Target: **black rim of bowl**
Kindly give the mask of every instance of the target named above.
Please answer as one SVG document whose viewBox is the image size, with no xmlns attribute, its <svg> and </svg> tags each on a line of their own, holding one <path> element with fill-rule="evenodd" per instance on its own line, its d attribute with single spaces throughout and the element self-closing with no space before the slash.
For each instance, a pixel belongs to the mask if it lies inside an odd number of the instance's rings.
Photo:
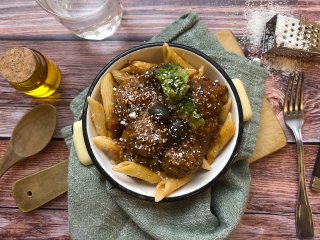
<svg viewBox="0 0 320 240">
<path fill-rule="evenodd" d="M 243 118 L 242 107 L 240 103 L 240 99 L 236 89 L 232 81 L 225 71 L 211 58 L 205 54 L 200 51 L 188 46 L 180 44 L 174 43 L 168 43 L 170 46 L 183 49 L 194 53 L 200 56 L 206 60 L 216 68 L 222 75 L 228 83 L 233 93 L 236 100 L 238 110 L 239 118 L 239 125 L 238 127 L 239 131 L 235 146 L 232 153 L 230 158 L 220 173 L 206 184 L 200 188 L 186 194 L 174 197 L 167 197 L 160 202 L 168 202 L 180 200 L 184 199 L 197 194 L 203 191 L 209 187 L 217 183 L 230 167 L 239 149 L 243 131 Z M 92 160 L 94 164 L 97 168 L 107 179 L 112 184 L 125 192 L 131 195 L 141 199 L 150 201 L 154 201 L 154 197 L 147 196 L 133 191 L 128 189 L 124 186 L 119 183 L 108 174 L 103 168 L 95 157 L 91 148 L 87 131 L 87 116 L 88 104 L 86 100 L 84 104 L 82 117 L 83 125 L 82 123 L 84 141 L 87 148 L 88 153 Z M 100 79 L 109 68 L 116 62 L 123 57 L 131 53 L 145 48 L 156 47 L 162 46 L 164 42 L 156 42 L 154 43 L 148 43 L 137 46 L 129 49 L 121 53 L 111 60 L 100 72 L 96 77 L 89 88 L 86 98 L 91 95 L 96 85 Z"/>
</svg>

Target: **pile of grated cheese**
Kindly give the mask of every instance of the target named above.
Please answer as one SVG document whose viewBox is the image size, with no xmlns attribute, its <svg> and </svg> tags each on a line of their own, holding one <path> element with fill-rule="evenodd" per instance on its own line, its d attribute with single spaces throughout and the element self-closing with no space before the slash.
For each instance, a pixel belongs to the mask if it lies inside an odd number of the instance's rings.
<svg viewBox="0 0 320 240">
<path fill-rule="evenodd" d="M 265 26 L 268 21 L 273 17 L 278 14 L 286 15 L 291 16 L 289 8 L 287 6 L 287 1 L 279 1 L 281 2 L 270 1 L 260 5 L 256 5 L 256 1 L 251 0 L 247 0 L 245 5 L 246 5 L 244 16 L 247 22 L 245 35 L 249 37 L 250 43 L 256 46 L 260 47 L 261 42 L 263 35 Z"/>
</svg>

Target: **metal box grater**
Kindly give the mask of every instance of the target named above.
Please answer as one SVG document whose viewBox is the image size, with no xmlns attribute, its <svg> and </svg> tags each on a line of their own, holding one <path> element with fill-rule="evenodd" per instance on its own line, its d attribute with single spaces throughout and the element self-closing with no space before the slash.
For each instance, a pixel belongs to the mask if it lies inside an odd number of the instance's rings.
<svg viewBox="0 0 320 240">
<path fill-rule="evenodd" d="M 267 22 L 265 28 L 262 40 L 262 48 L 264 54 L 273 54 L 286 56 L 299 57 L 307 57 L 320 56 L 320 26 L 291 17 L 281 15 L 277 14 Z"/>
</svg>

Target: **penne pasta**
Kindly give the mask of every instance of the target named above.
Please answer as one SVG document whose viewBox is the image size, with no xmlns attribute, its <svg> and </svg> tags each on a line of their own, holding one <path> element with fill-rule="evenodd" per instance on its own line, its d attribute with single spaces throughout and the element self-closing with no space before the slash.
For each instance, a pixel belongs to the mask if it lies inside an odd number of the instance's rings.
<svg viewBox="0 0 320 240">
<path fill-rule="evenodd" d="M 104 109 L 105 114 L 106 124 L 110 132 L 114 129 L 110 129 L 112 128 L 113 108 L 114 101 L 113 92 L 113 76 L 109 73 L 108 73 L 104 75 L 101 81 L 101 91 L 102 101 Z"/>
<path fill-rule="evenodd" d="M 201 77 L 204 75 L 204 65 L 203 65 L 199 68 L 198 72 L 198 76 Z"/>
<path fill-rule="evenodd" d="M 204 66 L 203 65 L 198 69 L 197 73 L 192 77 L 197 78 L 201 78 L 204 74 Z"/>
<path fill-rule="evenodd" d="M 122 146 L 111 138 L 110 137 L 102 136 L 97 136 L 92 138 L 93 142 L 100 150 L 101 150 L 106 153 L 107 156 L 113 160 L 113 161 L 118 162 L 123 159 L 123 150 Z"/>
<path fill-rule="evenodd" d="M 167 196 L 170 194 L 166 194 L 165 190 L 165 186 L 166 184 L 164 180 L 160 182 L 159 182 L 156 187 L 155 190 L 155 202 L 158 202 L 162 200 Z"/>
<path fill-rule="evenodd" d="M 145 72 L 149 70 L 151 68 L 157 65 L 157 64 L 150 63 L 146 62 L 138 61 L 134 61 L 133 64 L 135 66 L 143 72 Z"/>
<path fill-rule="evenodd" d="M 216 137 L 212 144 L 207 155 L 207 159 L 209 164 L 212 164 L 217 155 L 219 154 L 229 141 L 230 141 L 234 134 L 236 129 L 235 126 L 235 124 L 232 118 L 232 114 L 230 113 L 229 113 L 226 120 L 222 126 L 218 134 L 218 135 L 217 139 Z"/>
<path fill-rule="evenodd" d="M 120 70 L 120 72 L 124 72 L 130 74 L 140 74 L 142 73 L 140 69 L 138 69 L 135 65 L 131 64 L 130 65 Z"/>
<path fill-rule="evenodd" d="M 205 158 L 204 157 L 203 162 L 201 168 L 205 170 L 209 171 L 213 168 L 211 166 Z"/>
<path fill-rule="evenodd" d="M 244 86 L 241 80 L 239 79 L 232 79 L 233 82 L 236 88 L 239 95 L 243 111 L 243 118 L 245 122 L 251 120 L 253 114 L 251 108 L 249 99 Z"/>
<path fill-rule="evenodd" d="M 90 115 L 95 128 L 98 135 L 102 136 L 106 136 L 108 135 L 106 126 L 106 122 L 104 110 L 102 104 L 95 100 L 91 97 L 89 96 L 87 99 L 89 107 L 90 107 Z"/>
<path fill-rule="evenodd" d="M 151 68 L 157 65 L 155 64 L 139 61 L 134 61 L 133 63 L 126 67 L 120 70 L 123 72 L 127 72 L 129 74 L 140 74 L 144 73 Z"/>
<path fill-rule="evenodd" d="M 188 175 L 188 176 L 181 178 L 178 179 L 174 178 L 167 178 L 158 183 L 155 190 L 155 202 L 159 202 L 160 201 L 171 194 L 171 193 L 185 185 L 192 180 L 192 175 Z"/>
<path fill-rule="evenodd" d="M 193 66 L 188 63 L 181 57 L 166 43 L 164 43 L 163 46 L 163 53 L 164 61 L 167 62 L 171 62 L 179 65 L 183 68 L 186 69 L 189 75 L 190 76 L 191 76 L 197 73 L 197 71 Z"/>
<path fill-rule="evenodd" d="M 219 115 L 219 119 L 220 123 L 224 123 L 227 118 L 228 115 L 231 110 L 232 104 L 231 98 L 229 97 L 227 101 L 223 106 L 221 111 Z"/>
<path fill-rule="evenodd" d="M 131 81 L 129 80 L 133 78 L 133 76 L 132 76 L 126 72 L 117 70 L 113 70 L 115 71 L 112 71 L 112 75 L 114 78 L 117 84 L 120 84 L 124 82 Z"/>
<path fill-rule="evenodd" d="M 143 180 L 152 184 L 155 184 L 161 181 L 161 180 L 160 176 L 156 173 L 152 171 L 146 167 L 142 165 L 129 161 L 124 161 L 114 166 L 113 169 L 115 171 L 126 174 L 128 176 L 134 177 L 139 179 Z"/>
</svg>

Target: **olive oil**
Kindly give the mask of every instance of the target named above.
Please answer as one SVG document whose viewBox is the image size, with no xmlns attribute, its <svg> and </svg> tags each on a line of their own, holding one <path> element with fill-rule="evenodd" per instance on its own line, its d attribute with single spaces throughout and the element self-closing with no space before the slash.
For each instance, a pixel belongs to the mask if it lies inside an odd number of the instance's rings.
<svg viewBox="0 0 320 240">
<path fill-rule="evenodd" d="M 14 48 L 9 50 L 4 54 L 0 60 L 0 72 L 4 77 L 9 84 L 17 90 L 31 96 L 41 98 L 46 97 L 54 93 L 59 86 L 61 82 L 61 73 L 58 67 L 49 59 L 44 55 L 38 51 L 34 49 L 20 47 L 18 48 Z"/>
</svg>

